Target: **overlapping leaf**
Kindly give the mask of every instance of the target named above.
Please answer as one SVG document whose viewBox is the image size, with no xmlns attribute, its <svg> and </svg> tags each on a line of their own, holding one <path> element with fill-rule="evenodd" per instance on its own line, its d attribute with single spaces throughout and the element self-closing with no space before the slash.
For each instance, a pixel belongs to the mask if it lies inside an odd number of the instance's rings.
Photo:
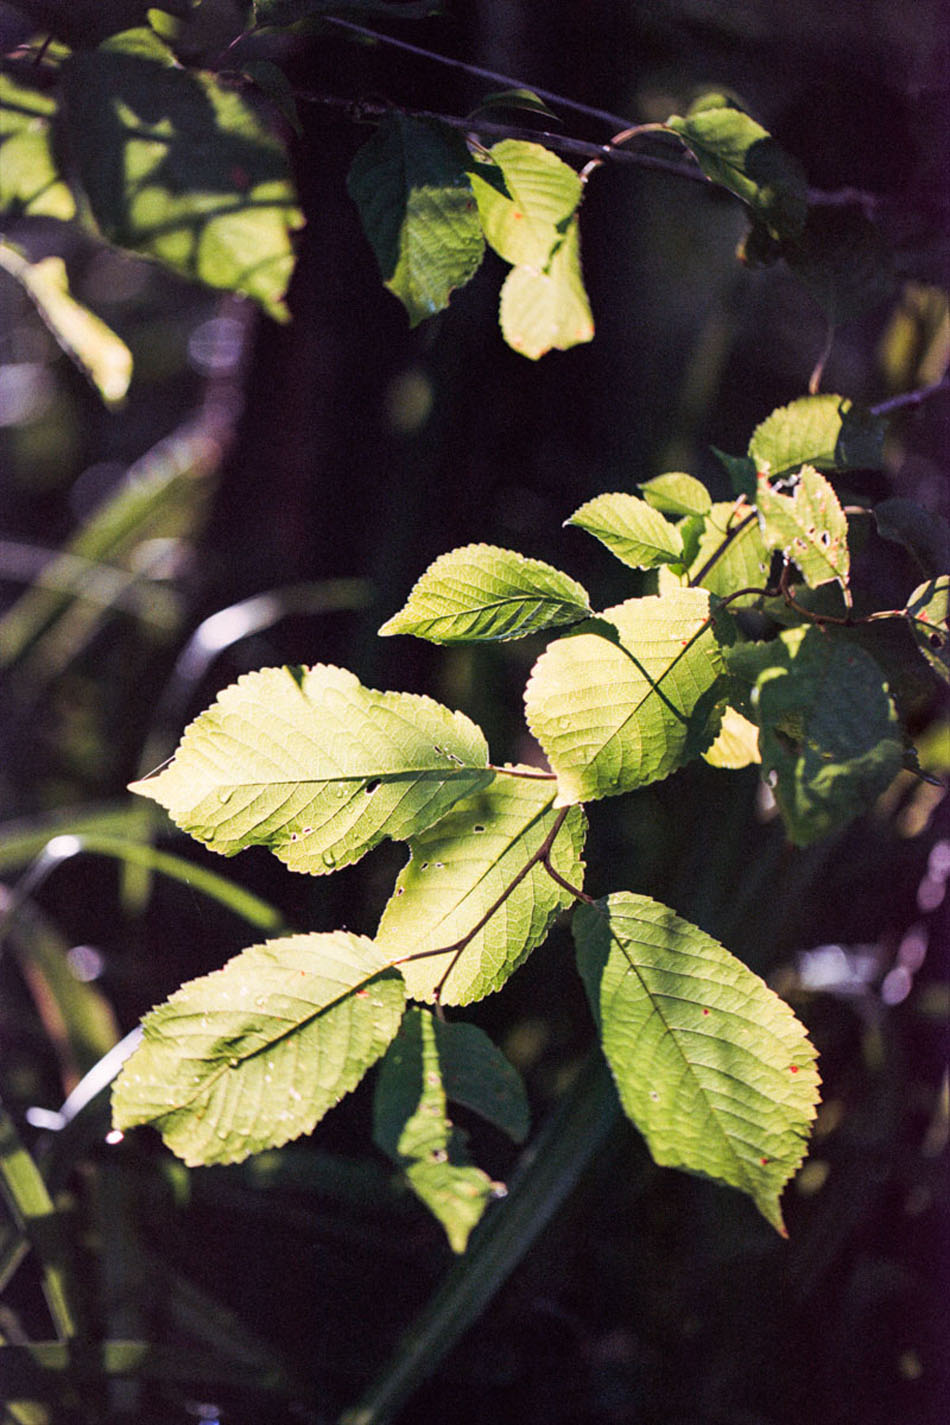
<svg viewBox="0 0 950 1425">
<path fill-rule="evenodd" d="M 950 682 L 950 576 L 945 575 L 927 582 L 915 589 L 908 601 L 907 610 L 915 640 L 922 653 L 936 673 L 946 682 Z"/>
<path fill-rule="evenodd" d="M 424 696 L 366 690 L 348 670 L 318 664 L 308 669 L 269 668 L 242 677 L 187 729 L 172 763 L 156 776 L 132 784 L 132 789 L 164 806 L 178 825 L 214 850 L 230 856 L 250 845 L 265 844 L 293 870 L 321 875 L 354 862 L 385 838 L 409 839 L 437 820 L 457 801 L 490 780 L 487 745 L 480 730 L 461 714 L 454 713 Z"/>
<path fill-rule="evenodd" d="M 580 201 L 582 188 L 577 173 L 550 150 L 538 144 L 516 140 L 503 140 L 489 150 L 492 161 L 501 171 L 507 196 L 479 173 L 486 165 L 473 165 L 471 180 L 485 237 L 491 247 L 508 263 L 540 270 L 547 268 L 554 250 L 562 241 L 570 220 Z"/>
<path fill-rule="evenodd" d="M 593 339 L 594 324 L 581 272 L 579 226 L 576 217 L 571 220 L 564 238 L 543 270 L 525 266 L 514 267 L 503 284 L 500 303 L 500 322 L 504 338 L 513 349 L 532 360 L 538 359 L 551 349 L 565 350 Z"/>
<path fill-rule="evenodd" d="M 385 967 L 387 958 L 368 938 L 341 932 L 293 936 L 250 947 L 217 972 L 189 982 L 143 1019 L 144 1038 L 115 1080 L 112 1117 L 119 1130 L 150 1123 L 160 1131 L 167 1145 L 190 1165 L 236 1162 L 262 1149 L 276 1147 L 312 1129 L 322 1116 L 356 1085 L 395 1037 L 404 1009 L 405 987 L 398 973 Z"/>
<path fill-rule="evenodd" d="M 759 743 L 765 775 L 773 774 L 775 796 L 792 841 L 803 846 L 830 834 L 869 808 L 902 767 L 902 746 L 896 711 L 876 661 L 854 642 L 830 629 L 811 627 L 785 630 L 771 643 L 747 645 L 729 650 L 729 668 L 750 685 L 750 705 L 760 729 Z"/>
<path fill-rule="evenodd" d="M 800 398 L 772 412 L 754 431 L 747 452 L 758 470 L 774 478 L 796 471 L 806 464 L 825 471 L 859 467 L 879 467 L 882 457 L 886 422 L 856 409 L 848 399 L 831 393 Z"/>
<path fill-rule="evenodd" d="M 645 569 L 679 561 L 683 553 L 683 543 L 680 531 L 646 500 L 627 493 L 602 494 L 584 504 L 565 523 L 582 528 L 606 545 L 622 562 L 634 568 Z"/>
<path fill-rule="evenodd" d="M 892 497 L 876 503 L 873 511 L 878 533 L 884 538 L 901 544 L 911 553 L 924 574 L 936 576 L 950 569 L 950 525 L 942 516 L 906 498 Z"/>
<path fill-rule="evenodd" d="M 68 220 L 74 217 L 76 209 L 73 195 L 61 175 L 52 150 L 51 127 L 56 110 L 56 101 L 51 95 L 25 85 L 6 74 L 0 74 L 0 210 L 8 220 L 19 216 L 44 217 Z"/>
<path fill-rule="evenodd" d="M 585 623 L 550 646 L 536 664 L 525 692 L 527 719 L 558 777 L 558 805 L 623 793 L 666 776 L 710 745 L 719 726 L 715 707 L 722 664 L 719 640 L 710 617 L 709 595 L 702 589 L 674 589 L 664 596 L 628 600 Z"/>
<path fill-rule="evenodd" d="M 712 745 L 702 754 L 705 761 L 715 767 L 732 770 L 736 770 L 761 761 L 758 745 L 758 727 L 733 707 L 727 705 L 723 710 L 721 727 Z"/>
<path fill-rule="evenodd" d="M 373 136 L 356 154 L 347 181 L 348 191 L 359 209 L 362 225 L 377 257 L 383 281 L 405 306 L 412 326 L 446 307 L 453 290 L 465 284 L 475 273 L 483 257 L 484 241 L 468 175 L 469 154 L 459 135 L 447 127 L 394 113 L 381 123 Z"/>
<path fill-rule="evenodd" d="M 410 841 L 411 859 L 402 871 L 381 919 L 376 939 L 392 960 L 421 955 L 400 965 L 411 998 L 432 1001 L 439 986 L 443 1004 L 468 1004 L 498 989 L 544 939 L 556 914 L 571 902 L 571 894 L 556 884 L 539 863 L 522 874 L 555 826 L 554 782 L 524 767 L 521 775 L 499 774 L 488 787 L 458 803 L 443 820 Z M 551 854 L 551 865 L 576 888 L 581 885 L 584 867 L 580 859 L 586 827 L 582 811 L 572 810 L 556 838 Z"/>
<path fill-rule="evenodd" d="M 403 608 L 380 628 L 381 635 L 410 634 L 441 644 L 478 640 L 497 641 L 516 638 L 542 629 L 576 622 L 591 613 L 587 593 L 576 581 L 546 563 L 507 550 L 485 545 L 471 545 L 441 555 L 418 580 Z"/>
<path fill-rule="evenodd" d="M 807 187 L 804 173 L 797 159 L 785 152 L 757 122 L 721 96 L 707 96 L 695 104 L 685 117 L 673 116 L 668 121 L 668 127 L 678 134 L 694 155 L 702 171 L 714 182 L 730 190 L 751 207 L 756 216 L 774 237 L 794 236 L 801 230 L 807 210 Z"/>
<path fill-rule="evenodd" d="M 524 1142 L 530 1125 L 530 1110 L 524 1084 L 518 1071 L 486 1033 L 476 1025 L 461 1020 L 443 1021 L 436 1019 L 434 1023 L 444 1090 L 449 1101 L 464 1106 L 500 1130 L 517 1143 Z"/>
<path fill-rule="evenodd" d="M 833 580 L 845 587 L 848 581 L 850 566 L 847 520 L 832 485 L 811 466 L 804 466 L 793 482 L 790 494 L 775 489 L 764 480 L 759 482 L 756 497 L 763 539 L 768 550 L 779 550 L 796 565 L 807 585 L 813 589 Z"/>
<path fill-rule="evenodd" d="M 693 548 L 685 551 L 691 560 L 681 582 L 694 583 L 722 597 L 733 595 L 743 588 L 760 589 L 767 584 L 771 560 L 755 512 L 732 501 L 714 503 L 702 521 L 698 539 Z M 660 572 L 660 591 L 664 592 L 677 586 L 673 571 L 663 568 Z M 759 595 L 752 593 L 732 600 L 730 607 L 741 608 L 756 603 Z M 682 527 L 695 517 L 687 517 Z"/>
<path fill-rule="evenodd" d="M 78 49 L 63 63 L 63 103 L 58 116 L 97 224 L 108 241 L 154 259 L 182 275 L 214 287 L 250 295 L 278 320 L 288 318 L 283 299 L 294 264 L 290 233 L 302 223 L 284 149 L 237 90 L 225 88 L 211 75 L 182 67 L 154 31 L 143 27 L 112 36 L 96 49 Z"/>
<path fill-rule="evenodd" d="M 783 1233 L 780 1192 L 800 1166 L 819 1097 L 815 1050 L 789 1007 L 717 941 L 651 898 L 622 892 L 576 911 L 573 921 L 579 967 L 623 1106 L 644 1137 L 656 1162 L 707 1176 L 746 1192 L 769 1223 Z"/>
<path fill-rule="evenodd" d="M 641 483 L 640 487 L 644 500 L 655 509 L 665 514 L 704 516 L 711 510 L 712 501 L 706 486 L 696 478 L 684 472 L 668 472 Z"/>
<path fill-rule="evenodd" d="M 505 1189 L 469 1161 L 465 1135 L 449 1120 L 439 1028 L 430 1011 L 411 1006 L 381 1066 L 374 1099 L 374 1142 L 403 1168 L 412 1190 L 442 1224 L 454 1252 L 464 1252 L 470 1234 L 492 1197 L 501 1195 Z"/>
</svg>

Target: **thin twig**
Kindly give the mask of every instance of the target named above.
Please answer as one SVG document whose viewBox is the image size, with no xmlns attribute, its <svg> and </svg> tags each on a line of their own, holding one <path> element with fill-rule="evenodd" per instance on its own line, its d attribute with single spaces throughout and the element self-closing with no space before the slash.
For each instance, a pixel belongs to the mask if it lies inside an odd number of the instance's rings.
<svg viewBox="0 0 950 1425">
<path fill-rule="evenodd" d="M 697 587 L 722 556 L 733 540 L 750 524 L 757 518 L 757 510 L 752 510 L 749 515 L 737 525 L 726 531 L 726 535 L 721 543 L 702 567 L 689 581 L 689 587 Z"/>
<path fill-rule="evenodd" d="M 909 407 L 915 407 L 936 394 L 950 391 L 950 379 L 944 378 L 921 389 L 896 396 L 878 404 L 870 408 L 872 415 L 876 416 L 887 415 L 894 411 Z"/>
</svg>

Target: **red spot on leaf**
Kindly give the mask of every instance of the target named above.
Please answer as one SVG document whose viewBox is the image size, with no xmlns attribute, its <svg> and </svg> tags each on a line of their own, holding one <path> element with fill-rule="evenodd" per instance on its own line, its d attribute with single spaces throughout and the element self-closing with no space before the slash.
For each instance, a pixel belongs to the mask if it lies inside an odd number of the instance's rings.
<svg viewBox="0 0 950 1425">
<path fill-rule="evenodd" d="M 369 997 L 369 991 L 365 989 L 360 990 L 356 991 L 356 997 L 361 998 L 365 998 Z"/>
<path fill-rule="evenodd" d="M 704 1016 L 709 1015 L 710 1011 L 708 1008 L 703 1008 L 702 1012 Z"/>
<path fill-rule="evenodd" d="M 761 1157 L 759 1161 L 762 1166 L 769 1164 L 769 1159 L 766 1157 Z"/>
<path fill-rule="evenodd" d="M 514 220 L 520 220 L 523 218 L 523 214 L 519 211 L 515 210 L 513 214 Z"/>
<path fill-rule="evenodd" d="M 794 1074 L 799 1072 L 799 1066 L 792 1064 L 790 1067 L 790 1072 Z"/>
</svg>

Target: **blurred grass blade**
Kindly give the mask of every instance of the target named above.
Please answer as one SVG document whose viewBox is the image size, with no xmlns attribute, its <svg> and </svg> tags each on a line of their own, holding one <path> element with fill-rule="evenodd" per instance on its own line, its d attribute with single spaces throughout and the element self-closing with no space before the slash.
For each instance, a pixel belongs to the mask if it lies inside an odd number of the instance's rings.
<svg viewBox="0 0 950 1425">
<path fill-rule="evenodd" d="M 71 1303 L 75 1296 L 69 1281 L 66 1251 L 59 1215 L 33 1159 L 22 1145 L 12 1119 L 0 1105 L 0 1185 L 19 1230 L 27 1237 L 42 1262 L 45 1293 L 52 1320 L 60 1338 L 65 1341 L 76 1334 L 77 1324 Z"/>
<path fill-rule="evenodd" d="M 616 1094 L 599 1050 L 590 1055 L 577 1079 L 551 1117 L 513 1179 L 505 1202 L 495 1207 L 472 1235 L 468 1252 L 451 1270 L 357 1405 L 342 1416 L 338 1425 L 387 1425 L 416 1390 L 436 1370 L 452 1347 L 480 1316 L 577 1183 L 583 1171 L 620 1115 Z"/>
<path fill-rule="evenodd" d="M 20 869 L 41 854 L 53 838 L 66 834 L 81 838 L 101 836 L 129 841 L 146 841 L 155 818 L 148 807 L 139 800 L 127 799 L 121 802 L 93 804 L 72 808 L 60 808 L 38 816 L 0 823 L 0 876 Z"/>
</svg>

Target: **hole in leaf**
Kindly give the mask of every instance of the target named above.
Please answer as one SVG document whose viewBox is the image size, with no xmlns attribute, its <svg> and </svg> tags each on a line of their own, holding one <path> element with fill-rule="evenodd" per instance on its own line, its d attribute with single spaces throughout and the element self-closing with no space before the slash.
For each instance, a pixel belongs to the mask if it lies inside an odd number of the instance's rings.
<svg viewBox="0 0 950 1425">
<path fill-rule="evenodd" d="M 480 824 L 476 824 L 473 828 L 473 833 L 483 833 L 485 830 L 485 826 Z"/>
<path fill-rule="evenodd" d="M 363 791 L 368 795 L 373 795 L 380 785 L 380 779 L 374 779 L 366 784 Z"/>
<path fill-rule="evenodd" d="M 928 637 L 928 643 L 933 648 L 939 648 L 943 646 L 943 640 L 940 635 L 933 631 Z"/>
</svg>

